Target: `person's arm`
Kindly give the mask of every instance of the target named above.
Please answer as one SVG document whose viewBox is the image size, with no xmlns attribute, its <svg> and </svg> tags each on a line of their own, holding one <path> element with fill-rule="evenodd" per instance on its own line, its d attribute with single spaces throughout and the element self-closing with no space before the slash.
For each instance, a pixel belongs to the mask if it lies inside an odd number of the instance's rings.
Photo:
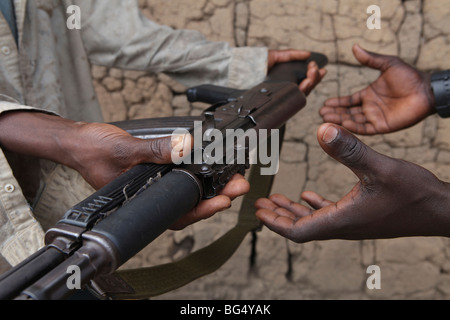
<svg viewBox="0 0 450 320">
<path fill-rule="evenodd" d="M 157 73 L 163 72 L 187 86 L 194 86 L 204 84 L 211 84 L 242 89 L 248 89 L 262 82 L 275 63 L 297 60 L 303 60 L 309 57 L 309 52 L 298 50 L 269 50 L 265 47 L 232 47 L 229 43 L 222 41 L 208 41 L 202 33 L 194 30 L 176 30 L 164 25 L 160 25 L 148 19 L 142 15 L 136 1 L 92 1 L 78 0 L 83 17 L 81 31 L 83 39 L 90 61 L 95 64 L 110 67 L 138 70 Z M 324 70 L 318 70 L 317 65 L 311 64 L 308 76 L 300 88 L 307 94 L 318 84 L 325 74 Z"/>
<path fill-rule="evenodd" d="M 257 216 L 267 227 L 283 236 L 296 242 L 302 243 L 317 240 L 341 239 L 350 240 L 379 239 L 413 236 L 450 236 L 450 185 L 440 180 L 430 172 L 412 163 L 387 157 L 374 151 L 342 127 L 331 124 L 324 124 L 319 128 L 318 139 L 321 146 L 332 157 L 352 170 L 360 180 L 349 193 L 337 202 L 332 202 L 313 192 L 304 192 L 301 197 L 309 206 L 294 202 L 281 195 L 274 195 L 269 199 L 261 199 L 256 202 Z"/>
<path fill-rule="evenodd" d="M 249 88 L 265 79 L 267 71 L 267 48 L 255 48 L 251 47 L 233 48 L 229 43 L 222 41 L 208 41 L 202 33 L 194 30 L 176 30 L 168 26 L 160 25 L 146 18 L 141 12 L 138 5 L 138 1 L 125 1 L 121 0 L 99 1 L 76 0 L 73 4 L 80 5 L 82 21 L 80 32 L 90 61 L 94 64 L 103 66 L 157 73 L 166 73 L 179 82 L 189 87 L 206 83 L 237 88 Z"/>
<path fill-rule="evenodd" d="M 136 165 L 143 162 L 161 163 L 171 163 L 171 139 L 141 140 L 133 137 L 124 131 L 114 126 L 106 124 L 76 122 L 56 116 L 37 112 L 12 111 L 4 113 L 0 116 L 0 146 L 8 151 L 20 154 L 32 156 L 49 160 L 65 165 L 79 172 L 87 182 L 97 189 L 103 186 L 114 178 Z"/>
<path fill-rule="evenodd" d="M 276 64 L 293 61 L 298 61 L 307 60 L 312 54 L 308 51 L 290 49 L 288 50 L 269 50 L 268 57 L 268 68 L 269 72 Z M 306 79 L 301 82 L 298 88 L 303 92 L 304 92 L 307 97 L 315 87 L 320 83 L 327 73 L 326 69 L 320 69 L 315 61 L 311 61 L 308 65 L 308 69 L 306 73 Z"/>
<path fill-rule="evenodd" d="M 357 134 L 369 135 L 390 133 L 410 127 L 420 122 L 429 116 L 436 113 L 435 104 L 435 99 L 431 85 L 431 74 L 420 72 L 397 57 L 382 55 L 366 51 L 357 45 L 353 46 L 353 52 L 357 60 L 363 65 L 380 71 L 380 77 L 366 88 L 349 96 L 329 99 L 320 110 L 320 114 L 325 122 L 338 124 Z"/>
<path fill-rule="evenodd" d="M 143 140 L 133 137 L 126 132 L 112 125 L 97 123 L 76 122 L 53 115 L 37 112 L 21 110 L 0 113 L 0 147 L 11 152 L 46 159 L 65 165 L 78 171 L 89 184 L 98 189 L 110 182 L 124 172 L 141 163 L 155 163 L 162 164 L 171 162 L 173 151 L 176 156 L 181 156 L 186 152 L 190 152 L 192 147 L 190 143 L 193 139 L 173 139 L 177 143 L 172 143 L 172 138 L 166 138 L 147 140 Z M 229 207 L 233 199 L 248 192 L 250 184 L 241 176 L 237 175 L 226 187 L 220 195 L 213 199 L 201 202 L 199 206 L 182 218 L 173 228 L 180 229 L 200 220 L 208 218 L 214 214 Z"/>
</svg>

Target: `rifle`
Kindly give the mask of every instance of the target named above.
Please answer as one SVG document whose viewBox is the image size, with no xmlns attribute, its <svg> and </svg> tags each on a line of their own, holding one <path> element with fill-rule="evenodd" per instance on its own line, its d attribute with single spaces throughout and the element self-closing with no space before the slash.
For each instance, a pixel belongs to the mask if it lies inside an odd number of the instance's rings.
<svg viewBox="0 0 450 320">
<path fill-rule="evenodd" d="M 101 292 L 101 283 L 118 281 L 108 278 L 120 267 L 168 229 L 180 218 L 198 205 L 201 200 L 215 197 L 236 173 L 244 174 L 249 167 L 249 148 L 244 147 L 245 161 L 238 161 L 238 149 L 243 148 L 238 138 L 230 145 L 223 145 L 224 141 L 205 141 L 185 159 L 195 160 L 197 151 L 201 161 L 185 161 L 186 163 L 165 165 L 143 164 L 136 166 L 69 210 L 64 216 L 45 236 L 45 247 L 0 277 L 0 299 L 52 300 L 69 298 L 75 291 L 67 285 L 71 276 L 69 270 L 77 274 L 79 287 L 89 287 Z M 201 116 L 139 120 L 113 123 L 136 137 L 147 139 L 170 135 L 176 130 L 184 129 L 191 132 L 195 131 L 195 123 L 200 123 L 200 132 L 204 134 L 213 129 L 227 136 L 227 130 L 253 130 L 257 133 L 264 129 L 271 133 L 284 127 L 287 121 L 300 111 L 306 104 L 306 97 L 297 87 L 304 78 L 308 61 L 278 64 L 264 82 L 253 88 L 245 91 L 208 85 L 199 86 L 188 90 L 187 94 L 190 102 L 200 101 L 212 104 Z M 221 163 L 210 163 L 203 157 L 205 149 L 214 144 L 233 150 L 232 157 Z M 314 59 L 321 68 L 327 63 L 327 57 L 314 53 L 310 59 Z M 124 285 L 115 282 L 115 286 Z"/>
</svg>

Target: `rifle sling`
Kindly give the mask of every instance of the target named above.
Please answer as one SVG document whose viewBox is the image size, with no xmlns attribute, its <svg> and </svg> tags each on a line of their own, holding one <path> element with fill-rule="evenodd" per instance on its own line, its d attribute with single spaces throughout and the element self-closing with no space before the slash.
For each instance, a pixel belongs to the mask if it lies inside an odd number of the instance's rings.
<svg viewBox="0 0 450 320">
<path fill-rule="evenodd" d="M 120 300 L 127 299 L 131 300 L 138 299 L 145 299 L 161 295 L 179 288 L 199 278 L 212 273 L 216 271 L 228 261 L 239 247 L 242 242 L 249 233 L 256 231 L 261 228 L 261 224 L 255 215 L 256 209 L 254 206 L 255 201 L 260 198 L 269 196 L 271 191 L 274 179 L 273 175 L 264 176 L 260 174 L 262 165 L 258 164 L 252 166 L 249 177 L 249 182 L 251 186 L 250 192 L 245 195 L 240 209 L 238 221 L 234 228 L 233 228 L 216 241 L 205 247 L 176 262 L 146 268 L 123 270 L 117 271 L 114 275 L 120 282 L 124 282 L 131 288 L 133 293 L 120 293 L 108 292 L 108 295 Z M 280 149 L 284 138 L 285 126 L 280 131 Z"/>
</svg>

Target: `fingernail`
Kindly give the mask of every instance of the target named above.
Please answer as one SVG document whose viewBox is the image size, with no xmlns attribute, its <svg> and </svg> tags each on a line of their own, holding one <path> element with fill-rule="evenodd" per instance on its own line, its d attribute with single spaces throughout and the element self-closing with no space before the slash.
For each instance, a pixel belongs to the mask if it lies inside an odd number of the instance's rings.
<svg viewBox="0 0 450 320">
<path fill-rule="evenodd" d="M 177 136 L 173 136 L 171 142 L 172 148 L 174 152 L 178 152 L 180 157 L 184 156 L 183 155 L 184 148 L 185 142 L 185 135 L 175 135 Z"/>
<path fill-rule="evenodd" d="M 328 144 L 332 143 L 337 137 L 339 132 L 334 126 L 329 126 L 323 135 L 322 139 L 323 141 L 324 142 Z"/>
</svg>

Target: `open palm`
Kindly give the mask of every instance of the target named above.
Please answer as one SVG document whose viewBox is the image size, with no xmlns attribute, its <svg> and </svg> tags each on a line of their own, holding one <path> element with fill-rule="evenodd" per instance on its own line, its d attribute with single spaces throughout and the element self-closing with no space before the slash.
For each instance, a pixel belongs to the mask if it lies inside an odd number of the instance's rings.
<svg viewBox="0 0 450 320">
<path fill-rule="evenodd" d="M 357 134 L 370 135 L 395 132 L 413 126 L 435 112 L 433 107 L 434 99 L 430 84 L 430 75 L 421 73 L 398 58 L 393 56 L 386 56 L 368 52 L 356 45 L 353 49 L 354 55 L 361 64 L 380 71 L 381 73 L 378 79 L 366 88 L 349 96 L 329 99 L 320 110 L 320 114 L 325 122 L 338 124 Z"/>
<path fill-rule="evenodd" d="M 256 216 L 271 230 L 290 240 L 300 243 L 305 243 L 310 241 L 339 239 L 348 240 L 383 239 L 416 236 L 449 236 L 450 225 L 449 210 L 449 184 L 440 180 L 428 170 L 412 163 L 388 157 L 377 152 L 366 145 L 346 130 L 333 124 L 323 124 L 318 131 L 319 144 L 326 153 L 350 169 L 360 180 L 349 193 L 337 202 L 330 201 L 315 192 L 308 191 L 303 193 L 301 197 L 309 206 L 295 202 L 282 195 L 273 195 L 269 198 L 258 199 L 255 205 L 257 209 Z"/>
</svg>

